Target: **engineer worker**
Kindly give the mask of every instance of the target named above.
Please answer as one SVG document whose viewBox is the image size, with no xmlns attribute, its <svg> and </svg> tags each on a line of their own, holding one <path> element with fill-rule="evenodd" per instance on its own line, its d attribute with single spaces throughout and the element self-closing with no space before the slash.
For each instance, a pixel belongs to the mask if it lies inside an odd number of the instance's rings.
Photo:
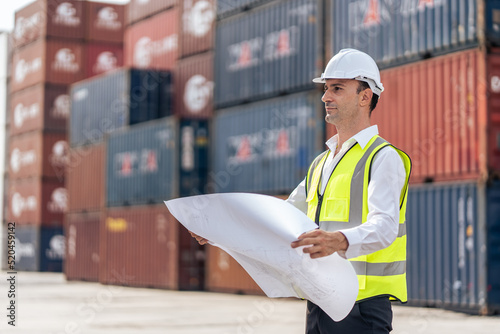
<svg viewBox="0 0 500 334">
<path fill-rule="evenodd" d="M 406 236 L 405 213 L 411 162 L 407 154 L 390 144 L 380 136 L 376 125 L 371 125 L 370 117 L 384 89 L 380 79 L 379 70 L 374 60 L 367 54 L 354 49 L 343 49 L 330 60 L 321 76 L 312 82 L 324 84 L 325 122 L 335 125 L 337 133 L 325 143 L 329 149 L 317 156 L 312 163 L 305 178 L 290 195 L 287 201 L 305 213 L 320 228 L 304 233 L 291 244 L 292 249 L 303 246 L 303 252 L 309 254 L 311 258 L 318 258 L 337 253 L 350 261 L 354 268 L 359 282 L 359 289 L 356 303 L 347 317 L 338 322 L 333 321 L 324 311 L 312 302 L 307 301 L 306 334 L 335 334 L 339 333 L 370 334 L 389 333 L 392 329 L 392 301 L 407 302 L 406 273 Z M 192 233 L 200 244 L 206 244 L 207 240 Z"/>
</svg>

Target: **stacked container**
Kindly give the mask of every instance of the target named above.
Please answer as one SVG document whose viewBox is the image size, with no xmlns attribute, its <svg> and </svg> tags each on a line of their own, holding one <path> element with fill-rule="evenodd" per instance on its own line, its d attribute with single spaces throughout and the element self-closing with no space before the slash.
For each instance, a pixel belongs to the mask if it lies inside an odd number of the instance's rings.
<svg viewBox="0 0 500 334">
<path fill-rule="evenodd" d="M 500 288 L 495 277 L 499 271 L 497 242 L 500 226 L 497 215 L 498 183 L 494 180 L 498 178 L 500 167 L 498 136 L 500 132 L 498 112 L 500 51 L 494 47 L 499 41 L 498 1 L 471 1 L 465 2 L 437 1 L 392 2 L 373 0 L 332 1 L 327 42 L 327 59 L 345 47 L 353 47 L 369 53 L 382 69 L 381 80 L 385 88 L 380 101 L 372 116 L 372 124 L 377 124 L 382 137 L 409 154 L 413 162 L 407 212 L 408 236 L 408 256 L 407 269 L 409 302 L 414 305 L 445 307 L 469 312 L 494 313 L 500 310 Z"/>
<path fill-rule="evenodd" d="M 324 122 L 321 113 L 321 96 L 310 79 L 323 69 L 323 25 L 322 21 L 323 1 L 310 0 L 304 1 L 288 1 L 237 1 L 230 4 L 218 2 L 218 19 L 216 27 L 215 62 L 215 92 L 214 101 L 216 109 L 214 117 L 211 156 L 210 188 L 217 192 L 251 192 L 286 197 L 305 177 L 309 164 L 317 154 L 324 150 Z M 206 286 L 208 290 L 250 293 L 262 293 L 260 289 L 240 266 L 224 252 L 211 247 L 207 253 Z"/>
<path fill-rule="evenodd" d="M 5 216 L 6 220 L 16 222 L 20 237 L 17 244 L 21 259 L 15 269 L 61 271 L 65 244 L 61 241 L 64 213 L 68 208 L 68 198 L 65 183 L 65 170 L 69 155 L 66 128 L 70 112 L 70 98 L 68 94 L 68 85 L 94 75 L 119 67 L 123 64 L 123 50 L 124 6 L 82 1 L 37 0 L 16 12 L 15 27 L 12 37 L 14 50 L 12 64 L 12 81 L 10 93 L 11 101 L 9 111 L 11 119 L 8 162 L 9 166 L 8 209 Z M 27 250 L 23 256 L 23 249 Z"/>
</svg>

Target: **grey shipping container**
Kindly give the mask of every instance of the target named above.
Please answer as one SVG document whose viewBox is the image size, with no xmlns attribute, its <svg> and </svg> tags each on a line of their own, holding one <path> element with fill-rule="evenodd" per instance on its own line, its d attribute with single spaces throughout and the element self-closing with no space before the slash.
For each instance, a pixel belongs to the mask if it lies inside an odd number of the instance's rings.
<svg viewBox="0 0 500 334">
<path fill-rule="evenodd" d="M 410 305 L 441 307 L 473 313 L 491 314 L 500 312 L 500 286 L 498 279 L 500 272 L 500 249 L 498 241 L 500 237 L 500 182 L 491 184 L 466 182 L 446 184 L 429 184 L 410 187 L 408 198 L 407 214 L 408 260 L 407 266 L 408 298 Z"/>
<path fill-rule="evenodd" d="M 272 0 L 226 0 L 220 1 L 217 1 L 217 16 L 219 19 L 236 14 L 242 11 L 248 10 L 255 7 L 266 3 L 274 1 Z"/>
<path fill-rule="evenodd" d="M 373 57 L 380 67 L 385 67 L 397 65 L 440 54 L 447 53 L 478 45 L 484 28 L 489 39 L 499 40 L 500 34 L 497 29 L 500 22 L 498 17 L 499 1 L 481 0 L 462 1 L 448 0 L 420 1 L 396 0 L 349 0 L 345 1 L 334 1 L 329 16 L 330 20 L 328 24 L 331 41 L 332 49 L 328 50 L 330 56 L 341 49 L 350 47 L 365 51 Z"/>
<path fill-rule="evenodd" d="M 212 163 L 213 167 L 209 174 L 209 188 L 219 192 L 228 192 L 239 191 L 265 193 L 274 195 L 287 194 L 293 190 L 304 178 L 308 168 L 315 156 L 325 149 L 324 140 L 324 119 L 320 92 L 313 91 L 300 93 L 222 110 L 214 118 Z"/>
<path fill-rule="evenodd" d="M 120 206 L 161 203 L 166 200 L 180 196 L 196 195 L 205 192 L 207 173 L 208 128 L 206 121 L 188 120 L 179 121 L 174 115 L 161 121 L 153 121 L 146 124 L 136 125 L 125 131 L 121 131 L 110 135 L 108 142 L 107 161 L 107 206 Z"/>
<path fill-rule="evenodd" d="M 215 106 L 220 108 L 297 91 L 311 89 L 314 85 L 311 80 L 323 70 L 323 48 L 322 1 L 312 0 L 290 0 L 271 4 L 260 7 L 248 13 L 232 16 L 218 22 L 216 27 L 215 68 Z"/>
<path fill-rule="evenodd" d="M 125 126 L 167 116 L 172 113 L 172 74 L 167 71 L 142 70 L 126 68 L 110 72 L 97 77 L 74 84 L 71 89 L 70 146 L 77 146 L 97 143 L 103 140 L 103 136 Z"/>
<path fill-rule="evenodd" d="M 39 271 L 62 272 L 62 262 L 64 258 L 65 248 L 65 240 L 62 228 L 48 228 L 37 226 L 24 226 L 16 224 L 15 233 L 15 252 L 16 258 L 15 269 L 23 271 Z"/>
</svg>

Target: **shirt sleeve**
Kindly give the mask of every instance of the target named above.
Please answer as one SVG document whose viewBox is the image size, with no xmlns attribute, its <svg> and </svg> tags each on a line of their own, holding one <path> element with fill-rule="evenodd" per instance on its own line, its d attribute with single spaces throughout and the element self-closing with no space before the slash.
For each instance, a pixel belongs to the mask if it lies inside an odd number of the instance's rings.
<svg viewBox="0 0 500 334">
<path fill-rule="evenodd" d="M 306 214 L 307 214 L 307 208 L 308 206 L 306 200 L 305 178 L 294 190 L 286 201 L 294 206 Z"/>
<path fill-rule="evenodd" d="M 354 228 L 342 230 L 340 230 L 346 237 L 349 243 L 348 248 L 344 255 L 347 259 L 352 258 L 362 255 L 366 255 L 387 247 L 396 239 L 399 228 L 399 218 L 400 198 L 401 192 L 405 184 L 406 176 L 405 168 L 402 160 L 398 153 L 392 148 L 388 147 L 383 149 L 375 156 L 372 167 L 371 178 L 368 188 L 368 214 L 366 222 Z"/>
</svg>

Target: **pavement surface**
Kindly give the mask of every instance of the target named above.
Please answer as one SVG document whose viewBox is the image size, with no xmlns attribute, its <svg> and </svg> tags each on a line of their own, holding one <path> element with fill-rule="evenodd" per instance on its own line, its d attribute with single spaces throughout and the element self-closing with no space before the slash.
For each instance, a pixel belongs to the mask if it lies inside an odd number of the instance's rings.
<svg viewBox="0 0 500 334">
<path fill-rule="evenodd" d="M 304 333 L 305 301 L 293 299 L 271 299 L 259 296 L 249 296 L 202 292 L 187 292 L 103 285 L 91 282 L 67 281 L 62 273 L 18 272 L 16 276 L 15 295 L 15 327 L 8 324 L 10 311 L 9 282 L 10 275 L 0 270 L 0 333 L 59 334 L 129 334 L 133 333 L 150 334 L 168 333 L 177 334 L 282 334 L 295 334 Z M 468 333 L 500 333 L 500 316 L 475 316 L 438 309 L 401 306 L 394 306 L 394 333 L 400 334 L 421 333 L 457 334 Z"/>
</svg>

